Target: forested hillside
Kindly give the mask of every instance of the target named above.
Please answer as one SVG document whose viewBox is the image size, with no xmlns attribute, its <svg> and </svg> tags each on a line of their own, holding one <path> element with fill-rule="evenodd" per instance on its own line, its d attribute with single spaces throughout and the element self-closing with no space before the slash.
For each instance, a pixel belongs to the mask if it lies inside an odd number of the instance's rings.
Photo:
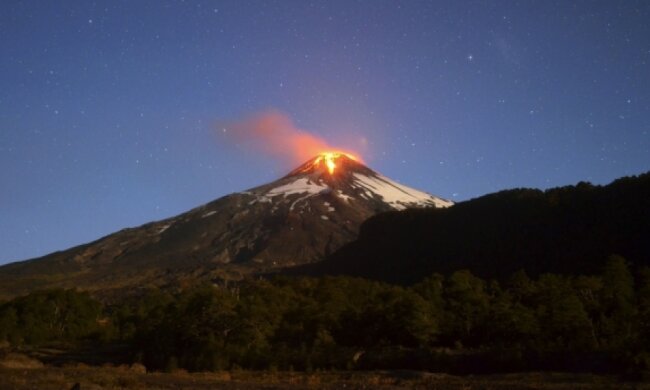
<svg viewBox="0 0 650 390">
<path fill-rule="evenodd" d="M 323 262 L 287 271 L 292 273 L 313 275 L 338 274 L 358 276 L 397 283 L 417 282 L 433 272 L 449 273 L 465 267 L 481 277 L 502 279 L 522 268 L 531 275 L 546 273 L 580 274 L 597 272 L 611 254 L 620 254 L 636 265 L 650 264 L 650 172 L 636 177 L 621 178 L 606 186 L 596 186 L 586 183 L 547 190 L 517 189 L 499 192 L 457 204 L 447 209 L 408 210 L 381 214 L 371 218 L 362 225 L 359 238 L 336 252 Z"/>
</svg>

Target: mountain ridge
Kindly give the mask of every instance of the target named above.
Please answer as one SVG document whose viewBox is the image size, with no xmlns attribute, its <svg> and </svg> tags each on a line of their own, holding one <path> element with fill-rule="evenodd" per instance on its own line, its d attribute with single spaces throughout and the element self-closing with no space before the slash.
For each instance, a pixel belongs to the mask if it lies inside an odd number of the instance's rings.
<svg viewBox="0 0 650 390">
<path fill-rule="evenodd" d="M 37 258 L 10 264 L 0 267 L 0 296 L 12 296 L 38 288 L 61 287 L 76 287 L 93 290 L 120 290 L 151 285 L 161 287 L 221 279 L 239 279 L 247 274 L 318 261 L 344 244 L 356 238 L 360 224 L 370 216 L 382 212 L 410 207 L 448 207 L 453 203 L 397 183 L 375 172 L 352 156 L 340 153 L 325 153 L 311 159 L 278 180 L 240 192 L 227 195 L 176 216 L 121 230 L 94 241 Z"/>
</svg>

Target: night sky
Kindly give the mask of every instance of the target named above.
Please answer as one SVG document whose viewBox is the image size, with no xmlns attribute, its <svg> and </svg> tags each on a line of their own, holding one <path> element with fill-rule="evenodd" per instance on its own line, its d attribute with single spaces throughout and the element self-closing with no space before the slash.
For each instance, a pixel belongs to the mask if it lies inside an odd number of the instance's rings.
<svg viewBox="0 0 650 390">
<path fill-rule="evenodd" d="M 0 1 L 0 263 L 30 258 L 84 243 L 120 229 L 175 215 L 222 196 L 272 181 L 293 168 L 285 161 L 223 138 L 219 124 L 271 111 L 285 114 L 296 126 L 335 145 L 358 152 L 370 167 L 402 183 L 457 202 L 512 187 L 550 188 L 585 181 L 600 184 L 650 169 L 650 2 L 646 1 L 350 1 L 103 1 L 8 1 Z"/>
</svg>

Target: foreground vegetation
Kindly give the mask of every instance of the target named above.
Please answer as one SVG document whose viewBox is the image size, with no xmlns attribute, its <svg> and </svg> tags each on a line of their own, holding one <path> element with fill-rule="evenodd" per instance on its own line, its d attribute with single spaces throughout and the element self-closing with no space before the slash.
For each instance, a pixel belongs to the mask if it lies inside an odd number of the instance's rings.
<svg viewBox="0 0 650 390">
<path fill-rule="evenodd" d="M 640 268 L 633 273 L 623 257 L 613 256 L 599 275 L 574 277 L 546 274 L 532 281 L 524 272 L 515 273 L 506 284 L 483 280 L 466 271 L 458 271 L 446 277 L 435 274 L 408 288 L 349 277 L 293 278 L 248 281 L 232 286 L 201 286 L 173 294 L 155 289 L 138 298 L 111 305 L 102 304 L 85 293 L 72 290 L 51 290 L 37 292 L 0 304 L 0 339 L 15 349 L 56 344 L 72 346 L 93 343 L 98 351 L 107 346 L 124 345 L 115 360 L 143 363 L 149 370 L 171 371 L 267 370 L 271 372 L 290 371 L 410 369 L 457 374 L 478 374 L 534 370 L 612 373 L 632 379 L 642 378 L 650 367 L 650 268 Z"/>
</svg>

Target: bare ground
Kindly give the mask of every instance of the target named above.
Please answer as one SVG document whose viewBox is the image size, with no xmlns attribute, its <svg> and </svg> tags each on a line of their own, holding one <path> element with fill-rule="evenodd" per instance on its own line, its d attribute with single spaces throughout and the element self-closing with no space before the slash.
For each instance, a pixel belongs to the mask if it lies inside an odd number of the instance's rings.
<svg viewBox="0 0 650 390">
<path fill-rule="evenodd" d="M 76 390 L 149 389 L 169 390 L 174 389 L 239 389 L 243 390 L 262 389 L 415 389 L 465 390 L 488 389 L 494 390 L 529 389 L 650 389 L 650 383 L 623 383 L 612 377 L 584 374 L 532 373 L 504 375 L 459 377 L 449 375 L 410 371 L 336 372 L 303 373 L 287 372 L 260 372 L 242 371 L 207 373 L 188 373 L 181 371 L 173 373 L 146 373 L 142 366 L 114 366 L 92 367 L 79 364 L 61 367 L 33 365 L 21 358 L 19 364 L 0 366 L 0 389 Z"/>
</svg>

